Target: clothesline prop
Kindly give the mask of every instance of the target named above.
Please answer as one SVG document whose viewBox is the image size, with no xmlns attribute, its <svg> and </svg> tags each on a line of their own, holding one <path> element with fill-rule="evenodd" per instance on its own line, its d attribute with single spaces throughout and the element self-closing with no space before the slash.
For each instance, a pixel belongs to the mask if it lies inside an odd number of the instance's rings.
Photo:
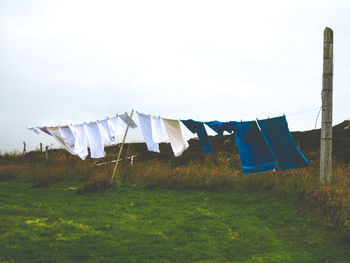
<svg viewBox="0 0 350 263">
<path fill-rule="evenodd" d="M 130 164 L 133 165 L 135 157 L 137 157 L 137 155 L 133 155 L 129 157 L 128 157 L 125 159 L 118 159 L 118 162 L 121 161 L 126 160 L 130 160 Z M 115 163 L 117 160 L 112 160 L 112 161 L 100 163 L 96 164 L 96 166 L 100 166 L 108 164 Z"/>
<path fill-rule="evenodd" d="M 124 135 L 123 139 L 122 144 L 119 151 L 116 163 L 111 177 L 111 181 L 112 183 L 116 174 L 117 169 L 120 158 L 123 148 L 128 131 L 129 127 L 133 127 L 135 128 L 138 126 L 133 122 L 132 118 L 134 111 L 134 109 L 132 109 L 127 125 Z"/>
<path fill-rule="evenodd" d="M 234 121 L 222 122 L 217 120 L 205 122 L 197 121 L 190 119 L 186 120 L 170 119 L 152 116 L 141 113 L 137 111 L 137 116 L 143 137 L 147 147 L 148 151 L 159 153 L 159 143 L 162 142 L 162 125 L 168 138 L 175 157 L 179 156 L 188 149 L 189 145 L 187 140 L 183 134 L 182 125 L 192 133 L 197 134 L 199 142 L 205 153 L 209 154 L 215 151 L 205 127 L 208 127 L 216 133 L 222 139 L 224 131 L 234 136 L 241 159 L 243 173 L 256 173 L 279 169 L 292 169 L 306 167 L 310 164 L 295 143 L 290 133 L 285 115 L 278 117 L 249 121 Z M 88 147 L 90 148 L 91 158 L 100 158 L 105 157 L 104 146 L 112 145 L 115 140 L 117 128 L 117 121 L 120 117 L 127 125 L 112 176 L 111 181 L 114 179 L 118 164 L 129 128 L 134 128 L 138 127 L 132 118 L 135 110 L 131 110 L 130 117 L 127 113 L 103 120 L 86 124 L 69 125 L 56 127 L 37 127 L 27 128 L 36 133 L 42 131 L 52 136 L 69 152 L 77 155 L 84 160 L 88 154 Z"/>
</svg>

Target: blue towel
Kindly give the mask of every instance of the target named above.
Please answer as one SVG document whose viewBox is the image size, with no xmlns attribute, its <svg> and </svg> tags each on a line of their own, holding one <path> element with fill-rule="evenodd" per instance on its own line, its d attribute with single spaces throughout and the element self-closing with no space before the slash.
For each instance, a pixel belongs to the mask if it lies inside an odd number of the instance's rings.
<svg viewBox="0 0 350 263">
<path fill-rule="evenodd" d="M 236 144 L 240 155 L 241 163 L 244 174 L 263 172 L 276 169 L 276 165 L 274 157 L 271 152 L 269 148 L 261 134 L 257 126 L 256 122 L 250 121 L 246 122 L 236 122 L 234 127 L 235 131 L 234 135 L 235 135 Z"/>
<path fill-rule="evenodd" d="M 296 145 L 289 131 L 288 124 L 284 116 L 274 118 L 262 120 L 257 120 L 258 124 L 265 139 L 277 162 L 279 169 L 291 169 L 305 167 L 310 165 L 309 161 L 303 155 Z"/>
<path fill-rule="evenodd" d="M 199 140 L 200 143 L 205 153 L 212 153 L 213 151 L 212 143 L 211 142 L 205 129 L 204 124 L 203 122 L 198 122 L 191 119 L 187 120 L 181 120 L 186 127 L 193 133 L 197 133 Z"/>
<path fill-rule="evenodd" d="M 230 133 L 232 133 L 234 129 L 235 122 L 231 121 L 229 122 L 211 121 L 209 122 L 205 122 L 206 126 L 207 125 L 213 130 L 217 133 L 219 138 L 223 137 L 223 132 L 226 131 Z"/>
</svg>

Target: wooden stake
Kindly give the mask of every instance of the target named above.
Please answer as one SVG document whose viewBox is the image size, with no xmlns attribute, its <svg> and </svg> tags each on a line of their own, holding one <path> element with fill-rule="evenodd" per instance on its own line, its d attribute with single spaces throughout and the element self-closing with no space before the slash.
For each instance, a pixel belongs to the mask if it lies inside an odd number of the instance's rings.
<svg viewBox="0 0 350 263">
<path fill-rule="evenodd" d="M 48 150 L 49 146 L 46 146 L 45 149 L 45 155 L 47 161 L 48 159 Z"/>
<path fill-rule="evenodd" d="M 132 109 L 128 122 L 125 133 L 124 134 L 124 135 L 121 147 L 119 151 L 119 152 L 115 166 L 112 174 L 111 181 L 112 183 L 116 174 L 116 172 L 120 158 L 123 148 L 128 131 L 132 118 L 134 110 Z"/>
<path fill-rule="evenodd" d="M 23 155 L 26 155 L 26 144 L 24 140 L 23 143 Z"/>
<path fill-rule="evenodd" d="M 332 166 L 332 110 L 333 76 L 333 30 L 327 27 L 324 31 L 323 59 L 323 68 L 322 91 L 322 118 L 321 137 L 320 160 L 320 186 L 330 184 L 331 180 Z"/>
</svg>

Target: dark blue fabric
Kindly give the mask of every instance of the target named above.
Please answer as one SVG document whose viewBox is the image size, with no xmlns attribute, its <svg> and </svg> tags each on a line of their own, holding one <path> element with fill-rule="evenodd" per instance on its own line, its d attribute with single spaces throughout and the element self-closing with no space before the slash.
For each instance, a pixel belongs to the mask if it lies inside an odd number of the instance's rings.
<svg viewBox="0 0 350 263">
<path fill-rule="evenodd" d="M 275 159 L 260 132 L 257 126 L 256 122 L 250 121 L 248 122 L 236 122 L 234 126 L 235 134 L 234 132 L 236 143 L 240 156 L 243 173 L 254 173 L 263 172 L 276 169 Z"/>
<path fill-rule="evenodd" d="M 199 141 L 205 153 L 212 153 L 213 151 L 212 143 L 211 142 L 205 129 L 204 124 L 203 122 L 198 122 L 191 119 L 187 120 L 181 120 L 186 127 L 193 133 L 197 133 L 197 135 L 199 139 Z"/>
<path fill-rule="evenodd" d="M 284 116 L 274 118 L 262 120 L 257 120 L 263 136 L 273 154 L 277 161 L 278 167 L 281 169 L 291 169 L 305 167 L 310 165 L 309 161 L 303 155 L 296 145 L 289 131 L 288 124 Z"/>
<path fill-rule="evenodd" d="M 213 130 L 217 133 L 219 138 L 223 137 L 223 132 L 226 131 L 230 133 L 232 133 L 234 129 L 235 122 L 231 121 L 229 122 L 211 121 L 209 122 L 205 122 L 206 126 L 207 125 Z"/>
</svg>

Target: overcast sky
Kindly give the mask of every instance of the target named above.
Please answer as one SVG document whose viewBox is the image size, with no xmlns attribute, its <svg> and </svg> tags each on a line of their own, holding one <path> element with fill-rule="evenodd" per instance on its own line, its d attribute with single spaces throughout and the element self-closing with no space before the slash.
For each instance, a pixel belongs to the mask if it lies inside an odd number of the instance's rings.
<svg viewBox="0 0 350 263">
<path fill-rule="evenodd" d="M 29 149 L 35 149 L 40 143 L 48 144 L 53 142 L 46 134 L 37 135 L 25 129 L 25 126 L 44 125 L 51 126 L 95 120 L 134 109 L 143 113 L 172 118 L 193 119 L 201 121 L 222 120 L 248 120 L 286 115 L 291 130 L 313 130 L 321 101 L 323 30 L 327 26 L 334 30 L 334 94 L 333 123 L 336 124 L 350 117 L 350 34 L 349 1 L 296 0 L 290 1 L 202 1 L 129 1 L 110 1 L 38 0 L 26 1 L 0 0 L 0 84 L 1 88 L 0 105 L 0 151 L 4 152 L 22 148 L 22 143 L 24 139 Z M 317 127 L 320 127 L 320 116 Z M 131 136 L 129 140 L 137 140 Z"/>
</svg>

